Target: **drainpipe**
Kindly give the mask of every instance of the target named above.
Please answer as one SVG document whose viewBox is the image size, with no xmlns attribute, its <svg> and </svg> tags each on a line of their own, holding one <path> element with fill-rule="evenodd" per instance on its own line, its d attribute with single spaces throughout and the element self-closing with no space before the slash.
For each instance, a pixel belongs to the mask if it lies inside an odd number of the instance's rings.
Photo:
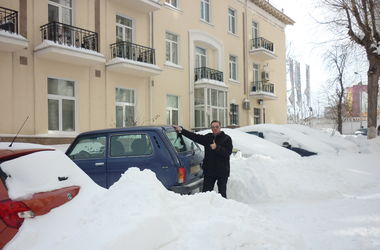
<svg viewBox="0 0 380 250">
<path fill-rule="evenodd" d="M 245 0 L 245 12 L 242 13 L 243 21 L 243 61 L 244 65 L 243 66 L 244 86 L 244 97 L 248 99 L 249 99 L 249 92 L 248 73 L 248 58 L 247 54 L 248 49 L 247 48 L 248 44 L 247 39 L 247 24 L 248 4 L 248 0 Z M 249 125 L 250 123 L 250 109 L 247 109 L 247 123 L 245 124 Z"/>
<path fill-rule="evenodd" d="M 150 76 L 148 80 L 149 96 L 149 125 L 152 124 L 153 120 L 153 92 L 154 82 L 153 77 Z M 153 12 L 150 12 L 149 15 L 149 33 L 150 47 L 153 48 L 154 48 L 154 17 Z"/>
</svg>

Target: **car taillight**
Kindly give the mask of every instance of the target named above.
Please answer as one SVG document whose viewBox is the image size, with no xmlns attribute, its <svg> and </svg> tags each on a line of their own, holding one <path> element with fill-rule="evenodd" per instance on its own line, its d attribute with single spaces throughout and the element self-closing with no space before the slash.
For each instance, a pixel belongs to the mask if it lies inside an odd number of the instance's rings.
<svg viewBox="0 0 380 250">
<path fill-rule="evenodd" d="M 184 183 L 186 180 L 186 169 L 184 167 L 180 167 L 179 169 L 178 167 L 178 183 Z"/>
<path fill-rule="evenodd" d="M 25 218 L 35 217 L 33 213 L 23 202 L 7 200 L 7 201 L 0 202 L 0 215 L 1 219 L 10 227 L 17 228 L 19 228 L 22 224 Z"/>
</svg>

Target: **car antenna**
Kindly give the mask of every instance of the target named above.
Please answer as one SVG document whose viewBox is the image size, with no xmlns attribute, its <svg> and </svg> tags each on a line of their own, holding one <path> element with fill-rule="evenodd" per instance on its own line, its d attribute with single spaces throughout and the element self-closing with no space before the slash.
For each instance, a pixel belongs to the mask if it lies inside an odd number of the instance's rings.
<svg viewBox="0 0 380 250">
<path fill-rule="evenodd" d="M 29 115 L 28 115 L 21 126 L 17 133 L 8 147 L 12 147 L 13 143 L 17 137 L 20 131 L 21 131 L 29 117 Z"/>
</svg>

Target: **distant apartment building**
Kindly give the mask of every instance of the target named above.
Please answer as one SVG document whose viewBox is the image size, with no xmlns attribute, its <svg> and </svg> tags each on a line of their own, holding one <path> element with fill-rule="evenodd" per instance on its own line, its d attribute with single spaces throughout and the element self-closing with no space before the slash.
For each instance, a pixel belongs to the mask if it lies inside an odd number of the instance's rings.
<svg viewBox="0 0 380 250">
<path fill-rule="evenodd" d="M 25 119 L 29 117 L 21 133 L 25 138 L 44 139 L 46 143 L 54 143 L 53 138 L 71 138 L 80 132 L 103 128 L 158 124 L 179 124 L 195 130 L 206 128 L 213 119 L 220 120 L 223 126 L 241 126 L 263 123 L 287 123 L 286 97 L 285 26 L 295 22 L 265 0 L 167 0 L 162 1 L 146 0 L 0 0 L 0 134 L 4 141 L 16 133 Z"/>
<path fill-rule="evenodd" d="M 346 88 L 347 100 L 350 113 L 350 116 L 354 118 L 360 118 L 360 117 L 366 120 L 367 119 L 368 111 L 368 98 L 367 85 L 358 84 L 356 85 L 351 86 L 353 87 Z M 378 99 L 377 112 L 379 116 L 380 114 L 380 95 L 378 95 Z"/>
</svg>

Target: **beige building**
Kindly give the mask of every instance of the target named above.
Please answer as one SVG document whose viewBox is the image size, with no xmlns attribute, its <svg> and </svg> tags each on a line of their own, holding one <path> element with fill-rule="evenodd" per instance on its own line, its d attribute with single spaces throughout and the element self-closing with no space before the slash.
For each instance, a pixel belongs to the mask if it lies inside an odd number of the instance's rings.
<svg viewBox="0 0 380 250">
<path fill-rule="evenodd" d="M 23 138 L 44 139 L 46 143 L 53 142 L 52 138 L 72 138 L 80 132 L 102 128 L 157 124 L 179 124 L 192 129 L 207 128 L 211 120 L 220 120 L 223 126 L 242 126 L 261 123 L 287 123 L 286 100 L 285 27 L 295 22 L 264 0 L 34 0 L 0 0 L 0 135 L 5 140 L 17 133 L 24 120 L 29 117 L 21 132 Z"/>
</svg>

